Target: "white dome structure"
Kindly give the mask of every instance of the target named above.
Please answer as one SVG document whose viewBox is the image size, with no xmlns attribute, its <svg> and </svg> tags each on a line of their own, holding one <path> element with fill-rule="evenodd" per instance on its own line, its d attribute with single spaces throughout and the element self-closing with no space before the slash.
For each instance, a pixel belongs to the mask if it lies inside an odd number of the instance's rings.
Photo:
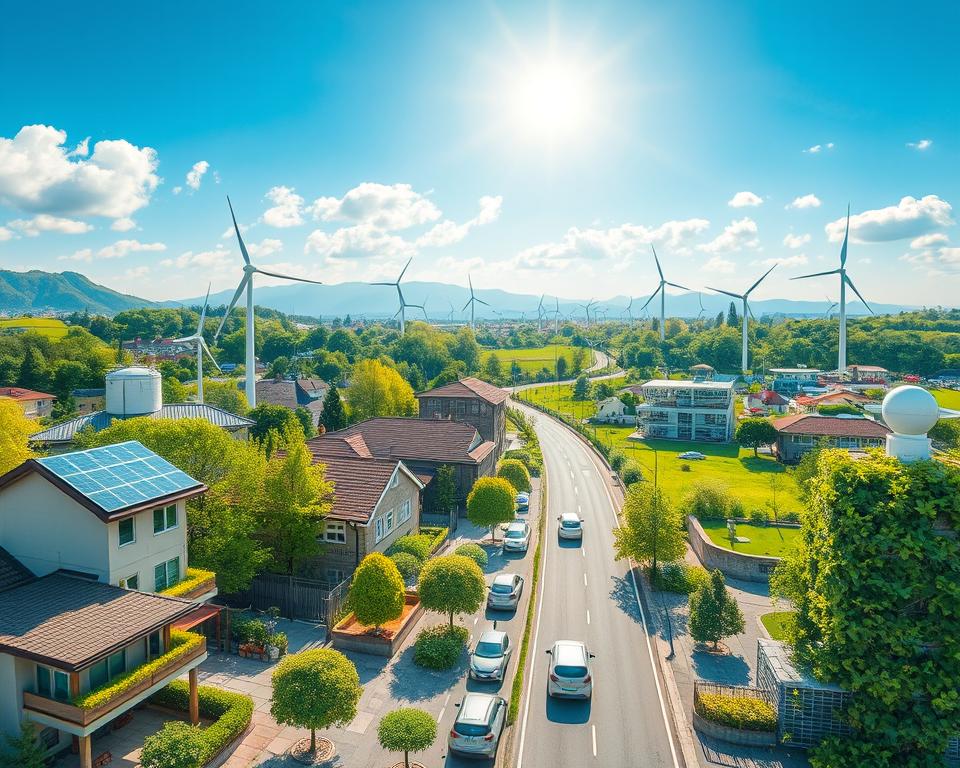
<svg viewBox="0 0 960 768">
<path fill-rule="evenodd" d="M 134 366 L 110 372 L 106 376 L 106 412 L 111 415 L 120 417 L 144 415 L 158 412 L 162 406 L 162 385 L 161 376 L 158 371 L 143 367 Z"/>
<path fill-rule="evenodd" d="M 931 450 L 927 433 L 936 423 L 940 414 L 939 406 L 930 392 L 916 385 L 905 385 L 892 390 L 884 398 L 881 409 L 882 419 L 894 433 L 887 436 L 887 454 L 905 461 L 912 461 L 930 458 Z"/>
</svg>

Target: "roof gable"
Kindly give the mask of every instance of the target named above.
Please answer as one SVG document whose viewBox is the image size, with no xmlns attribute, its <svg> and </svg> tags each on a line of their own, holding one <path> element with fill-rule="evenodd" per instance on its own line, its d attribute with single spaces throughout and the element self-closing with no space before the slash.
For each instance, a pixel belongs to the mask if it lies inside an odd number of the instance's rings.
<svg viewBox="0 0 960 768">
<path fill-rule="evenodd" d="M 426 419 L 395 417 L 370 418 L 340 431 L 325 434 L 308 441 L 308 445 L 315 442 L 334 440 L 341 442 L 350 439 L 349 447 L 356 454 L 359 444 L 355 437 L 360 436 L 364 445 L 373 457 L 409 461 L 419 460 L 444 463 L 461 463 L 476 464 L 483 460 L 495 447 L 494 442 L 482 440 L 475 426 L 468 423 L 443 419 Z"/>
<path fill-rule="evenodd" d="M 509 393 L 493 385 L 474 377 L 466 377 L 456 382 L 452 382 L 417 394 L 417 397 L 479 398 L 493 405 L 500 404 L 508 399 Z"/>
<path fill-rule="evenodd" d="M 785 434 L 797 434 L 830 437 L 857 437 L 880 438 L 890 434 L 891 430 L 882 424 L 871 419 L 856 417 L 845 418 L 841 417 L 806 414 L 799 414 L 776 419 L 772 423 L 778 432 Z"/>
</svg>

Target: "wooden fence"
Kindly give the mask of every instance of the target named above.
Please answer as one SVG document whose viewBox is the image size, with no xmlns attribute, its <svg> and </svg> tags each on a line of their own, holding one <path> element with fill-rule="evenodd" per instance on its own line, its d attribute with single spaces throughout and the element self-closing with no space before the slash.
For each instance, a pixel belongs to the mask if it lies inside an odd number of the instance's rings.
<svg viewBox="0 0 960 768">
<path fill-rule="evenodd" d="M 259 612 L 274 607 L 278 608 L 281 616 L 291 619 L 300 619 L 322 623 L 329 623 L 329 619 L 336 617 L 346 596 L 349 580 L 337 585 L 319 580 L 268 573 L 263 573 L 255 576 L 249 589 L 221 597 L 231 607 L 240 608 L 251 607 Z"/>
</svg>

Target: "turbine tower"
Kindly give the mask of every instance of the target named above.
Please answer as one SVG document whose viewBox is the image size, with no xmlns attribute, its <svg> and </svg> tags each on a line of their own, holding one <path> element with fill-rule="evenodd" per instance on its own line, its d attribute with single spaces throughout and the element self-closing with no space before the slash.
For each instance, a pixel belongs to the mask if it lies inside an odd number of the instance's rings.
<svg viewBox="0 0 960 768">
<path fill-rule="evenodd" d="M 756 289 L 763 280 L 778 266 L 774 263 L 744 294 L 738 294 L 724 290 L 707 286 L 708 289 L 728 296 L 742 300 L 742 315 L 741 319 L 742 331 L 742 372 L 746 373 L 748 369 L 748 313 L 752 316 L 752 311 L 749 307 L 748 298 L 751 292 Z"/>
<path fill-rule="evenodd" d="M 576 304 L 585 310 L 586 322 L 586 326 L 589 327 L 590 323 L 590 310 L 596 301 L 592 298 L 585 304 Z"/>
<path fill-rule="evenodd" d="M 219 372 L 221 370 L 203 338 L 204 325 L 210 290 L 210 286 L 208 283 L 208 289 L 200 315 L 196 332 L 190 336 L 174 339 L 171 343 L 195 343 L 197 358 L 196 364 L 197 372 L 197 402 L 202 404 L 204 400 L 203 389 L 203 353 L 205 352 Z"/>
<path fill-rule="evenodd" d="M 320 285 L 320 281 L 280 274 L 261 269 L 252 264 L 240 232 L 229 197 L 228 204 L 244 263 L 243 276 L 234 295 L 214 336 L 216 342 L 232 309 L 236 304 L 242 293 L 246 290 L 246 310 L 245 367 L 245 392 L 250 408 L 254 408 L 256 404 L 255 382 L 256 378 L 255 337 L 253 285 L 255 272 L 261 274 L 282 279 Z"/>
<path fill-rule="evenodd" d="M 840 265 L 838 269 L 791 278 L 795 280 L 836 274 L 840 276 L 839 323 L 838 362 L 838 374 L 841 378 L 846 373 L 846 286 L 850 287 L 871 314 L 875 314 L 860 293 L 847 273 L 845 265 L 847 258 L 847 253 L 850 217 L 850 206 L 848 207 L 845 232 L 840 254 Z"/>
<path fill-rule="evenodd" d="M 690 289 L 678 284 L 666 281 L 654 247 L 651 243 L 651 246 L 660 278 L 658 287 L 641 308 L 643 311 L 659 293 L 660 295 L 660 314 L 659 333 L 661 342 L 665 341 L 665 286 L 669 286 L 686 290 Z"/>
<path fill-rule="evenodd" d="M 538 324 L 538 332 L 542 332 L 543 328 L 543 319 L 547 311 L 544 308 L 544 303 L 545 293 L 541 298 L 537 308 Z"/>
<path fill-rule="evenodd" d="M 399 308 L 394 317 L 400 316 L 400 333 L 402 337 L 405 332 L 405 309 L 408 307 L 415 308 L 419 308 L 425 312 L 423 306 L 409 303 L 406 302 L 401 288 L 401 282 L 404 275 L 412 260 L 411 256 L 407 262 L 396 281 L 392 282 L 375 282 L 370 284 L 376 286 L 392 286 L 396 288 L 400 304 Z"/>
<path fill-rule="evenodd" d="M 554 321 L 554 333 L 555 335 L 559 333 L 559 317 L 560 319 L 559 301 L 558 297 L 555 297 L 555 310 L 553 311 Z"/>
<path fill-rule="evenodd" d="M 632 307 L 634 300 L 635 299 L 631 296 L 628 304 L 621 313 L 620 318 L 622 320 L 624 319 L 624 315 L 626 315 L 628 319 L 628 324 L 632 326 L 633 322 Z"/>
<path fill-rule="evenodd" d="M 475 327 L 475 304 L 479 303 L 487 306 L 491 306 L 487 302 L 475 296 L 471 277 L 468 272 L 468 278 L 470 297 L 461 311 L 465 311 L 469 306 L 470 310 L 470 327 L 473 331 Z"/>
</svg>

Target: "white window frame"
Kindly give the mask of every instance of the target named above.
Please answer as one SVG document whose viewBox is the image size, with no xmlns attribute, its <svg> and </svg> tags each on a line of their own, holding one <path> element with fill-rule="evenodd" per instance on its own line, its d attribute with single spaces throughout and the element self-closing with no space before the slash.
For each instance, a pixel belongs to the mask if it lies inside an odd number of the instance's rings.
<svg viewBox="0 0 960 768">
<path fill-rule="evenodd" d="M 136 543 L 137 538 L 136 533 L 136 516 L 132 516 L 118 521 L 118 549 Z M 129 520 L 132 528 L 133 538 L 127 542 L 122 542 L 120 539 L 120 526 Z"/>
<path fill-rule="evenodd" d="M 337 544 L 346 544 L 346 523 L 339 521 L 326 521 L 323 540 L 328 543 Z"/>
<path fill-rule="evenodd" d="M 393 508 L 390 508 L 385 514 L 385 530 L 387 534 L 393 531 L 395 522 L 395 512 Z"/>
<path fill-rule="evenodd" d="M 139 572 L 130 575 L 126 577 L 119 579 L 118 586 L 125 589 L 132 589 L 139 590 Z M 129 580 L 137 579 L 137 587 L 128 587 Z"/>
<path fill-rule="evenodd" d="M 378 517 L 375 521 L 375 540 L 378 544 L 384 537 L 384 521 L 382 517 Z"/>
<path fill-rule="evenodd" d="M 391 478 L 389 486 L 392 489 L 398 487 L 399 483 L 399 471 L 395 471 Z"/>
<path fill-rule="evenodd" d="M 152 523 L 154 531 L 154 535 L 161 535 L 169 531 L 179 528 L 179 524 L 180 518 L 178 505 L 175 503 L 152 510 L 154 515 L 155 515 L 158 509 L 162 510 L 164 527 L 159 532 L 156 528 L 155 517 Z M 173 507 L 175 516 L 175 524 L 171 526 L 167 524 L 167 513 L 171 506 Z"/>
<path fill-rule="evenodd" d="M 411 504 L 410 500 L 406 500 L 400 505 L 398 516 L 398 525 L 405 523 L 411 519 Z"/>
</svg>

